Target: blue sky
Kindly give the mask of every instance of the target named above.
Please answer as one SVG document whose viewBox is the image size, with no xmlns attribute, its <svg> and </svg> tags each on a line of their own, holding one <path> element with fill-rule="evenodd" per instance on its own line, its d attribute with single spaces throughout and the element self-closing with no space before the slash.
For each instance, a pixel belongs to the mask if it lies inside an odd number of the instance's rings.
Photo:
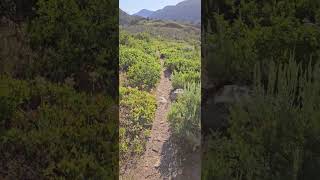
<svg viewBox="0 0 320 180">
<path fill-rule="evenodd" d="M 121 9 L 130 14 L 133 14 L 141 10 L 141 9 L 156 10 L 161 9 L 166 6 L 169 5 L 174 5 L 178 3 L 184 1 L 182 0 L 120 0 L 119 3 Z"/>
</svg>

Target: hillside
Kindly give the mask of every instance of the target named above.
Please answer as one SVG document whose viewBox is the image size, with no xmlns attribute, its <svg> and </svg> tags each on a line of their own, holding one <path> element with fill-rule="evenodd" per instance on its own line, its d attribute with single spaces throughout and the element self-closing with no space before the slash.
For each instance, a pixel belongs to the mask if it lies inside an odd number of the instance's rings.
<svg viewBox="0 0 320 180">
<path fill-rule="evenodd" d="M 179 21 L 189 22 L 196 23 L 200 23 L 201 21 L 201 1 L 199 0 L 186 0 L 182 2 L 181 2 L 174 6 L 167 6 L 162 9 L 158 10 L 154 12 L 149 16 L 147 17 L 154 19 L 170 20 Z"/>
<path fill-rule="evenodd" d="M 120 26 L 120 29 L 124 29 L 129 32 L 134 34 L 137 33 L 146 32 L 154 36 L 159 36 L 164 37 L 170 39 L 180 40 L 187 39 L 196 39 L 201 40 L 199 39 L 201 31 L 199 26 L 198 26 L 188 23 L 180 23 L 167 20 L 141 20 L 134 23 L 132 23 L 128 26 Z"/>
<path fill-rule="evenodd" d="M 119 8 L 119 24 L 122 25 L 128 25 L 130 24 L 138 21 L 144 19 L 143 17 L 142 17 L 131 15 L 128 14 Z"/>
<path fill-rule="evenodd" d="M 155 12 L 153 11 L 152 11 L 145 9 L 140 10 L 138 13 L 133 14 L 136 16 L 138 16 L 142 17 L 147 18 L 153 13 Z"/>
</svg>

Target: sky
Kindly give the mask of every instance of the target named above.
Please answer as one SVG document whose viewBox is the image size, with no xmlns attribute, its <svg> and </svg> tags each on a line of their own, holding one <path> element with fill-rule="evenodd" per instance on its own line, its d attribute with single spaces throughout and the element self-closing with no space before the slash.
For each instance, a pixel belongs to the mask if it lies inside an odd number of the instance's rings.
<svg viewBox="0 0 320 180">
<path fill-rule="evenodd" d="M 164 7 L 170 5 L 175 5 L 178 3 L 184 1 L 182 0 L 120 0 L 119 4 L 121 9 L 131 15 L 143 9 L 154 10 L 162 9 Z"/>
</svg>

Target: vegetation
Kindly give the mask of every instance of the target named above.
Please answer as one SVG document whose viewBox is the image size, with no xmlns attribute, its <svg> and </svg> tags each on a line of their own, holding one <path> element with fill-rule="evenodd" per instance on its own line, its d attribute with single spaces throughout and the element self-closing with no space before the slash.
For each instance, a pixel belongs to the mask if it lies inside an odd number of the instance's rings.
<svg viewBox="0 0 320 180">
<path fill-rule="evenodd" d="M 134 157 L 140 155 L 144 152 L 147 140 L 150 136 L 152 124 L 157 106 L 155 97 L 151 92 L 159 81 L 160 79 L 160 73 L 161 67 L 160 62 L 156 54 L 156 50 L 158 41 L 145 33 L 132 34 L 125 29 L 121 29 L 119 42 L 120 44 L 120 77 L 122 77 L 120 81 L 120 159 L 120 165 L 128 161 Z"/>
<path fill-rule="evenodd" d="M 141 89 L 150 89 L 154 87 L 159 80 L 160 78 L 160 72 L 161 68 L 159 63 L 155 62 L 145 62 L 139 61 L 141 62 L 138 62 L 129 68 L 127 75 L 127 76 L 129 80 L 129 85 L 134 87 L 138 87 Z"/>
<path fill-rule="evenodd" d="M 189 84 L 185 87 L 184 93 L 180 96 L 179 96 L 177 101 L 173 103 L 170 111 L 168 115 L 168 119 L 171 125 L 174 135 L 185 142 L 181 144 L 186 144 L 190 146 L 200 145 L 201 127 L 201 115 L 200 117 L 201 111 L 200 107 L 201 98 L 201 94 L 200 83 L 195 83 Z"/>
<path fill-rule="evenodd" d="M 320 86 L 319 81 L 320 73 L 318 64 L 303 71 L 300 65 L 292 61 L 282 66 L 270 66 L 267 88 L 261 81 L 261 73 L 260 68 L 256 68 L 254 95 L 252 99 L 239 103 L 232 107 L 229 120 L 230 126 L 225 135 L 219 134 L 213 134 L 209 142 L 209 152 L 206 157 L 204 173 L 204 179 L 284 179 L 311 179 L 319 176 L 318 169 L 320 167 L 319 156 L 319 134 L 320 130 L 319 121 L 319 102 L 320 98 L 319 94 Z"/>
<path fill-rule="evenodd" d="M 165 59 L 164 65 L 172 74 L 171 78 L 172 82 L 172 86 L 174 90 L 179 89 L 183 89 L 183 94 L 174 101 L 170 110 L 168 114 L 168 118 L 173 135 L 178 139 L 185 143 L 181 143 L 182 149 L 186 150 L 199 145 L 200 143 L 201 130 L 200 123 L 200 100 L 201 96 L 200 83 L 200 49 L 197 45 L 193 46 L 187 43 L 176 43 L 169 46 L 161 52 L 162 55 Z"/>
<path fill-rule="evenodd" d="M 146 140 L 150 135 L 150 130 L 155 113 L 156 107 L 156 98 L 147 92 L 137 90 L 139 89 L 122 87 L 120 89 L 120 105 L 121 109 L 120 114 L 121 114 L 120 119 L 120 154 L 123 159 L 130 153 L 141 154 L 144 150 Z"/>
<path fill-rule="evenodd" d="M 172 78 L 172 85 L 174 89 L 179 89 L 184 88 L 185 84 L 188 83 L 200 83 L 200 72 L 197 72 L 189 71 L 187 72 L 177 72 L 173 73 Z"/>
<path fill-rule="evenodd" d="M 253 90 L 248 99 L 243 99 L 229 107 L 228 126 L 225 130 L 214 131 L 208 136 L 203 144 L 205 152 L 202 157 L 202 179 L 237 179 L 241 180 L 266 179 L 293 179 L 297 180 L 310 179 L 319 179 L 320 173 L 315 169 L 319 169 L 319 105 L 319 27 L 319 11 L 320 5 L 318 1 L 308 0 L 292 1 L 288 0 L 254 1 L 234 1 L 224 0 L 216 2 L 204 1 L 204 18 L 209 20 L 203 23 L 203 29 L 205 30 L 203 47 L 204 60 L 202 64 L 204 73 L 211 83 L 218 87 L 228 84 L 234 84 L 246 86 Z"/>
<path fill-rule="evenodd" d="M 318 1 L 310 0 L 306 0 L 292 1 L 288 0 L 254 1 L 235 1 L 223 0 L 215 3 L 208 1 L 204 2 L 203 7 L 205 7 L 204 16 L 210 21 L 204 22 L 204 42 L 205 46 L 204 53 L 208 61 L 204 61 L 204 66 L 210 74 L 208 75 L 213 81 L 220 82 L 230 81 L 235 82 L 248 83 L 252 82 L 253 67 L 257 62 L 266 65 L 271 61 L 277 64 L 288 62 L 289 56 L 293 53 L 296 60 L 307 65 L 311 59 L 315 60 L 319 58 L 319 39 L 320 32 L 318 27 L 319 21 L 319 9 L 320 5 Z M 209 59 L 214 59 L 214 61 L 209 61 Z"/>
<path fill-rule="evenodd" d="M 160 71 L 164 68 L 173 73 L 172 80 L 174 84 L 174 88 L 186 88 L 186 93 L 181 96 L 173 106 L 169 115 L 171 125 L 175 135 L 178 139 L 185 140 L 192 145 L 200 142 L 195 142 L 196 138 L 200 138 L 200 46 L 197 38 L 191 37 L 176 38 L 174 33 L 166 33 L 166 26 L 169 22 L 154 20 L 146 20 L 142 19 L 128 26 L 121 26 L 119 44 L 120 42 L 120 114 L 120 163 L 124 163 L 133 157 L 141 155 L 145 150 L 146 143 L 150 135 L 153 121 L 155 117 L 156 105 L 156 98 L 154 92 L 156 86 L 160 79 Z M 173 27 L 171 31 L 177 30 L 182 32 L 190 29 L 189 25 L 181 25 Z M 192 109 L 191 114 L 182 114 L 188 110 Z M 193 82 L 191 86 L 187 86 L 186 82 Z M 185 130 L 188 130 L 189 135 L 185 137 Z M 162 68 L 161 61 L 165 62 Z"/>
<path fill-rule="evenodd" d="M 2 154 L 0 172 L 4 173 L 8 172 L 7 177 L 15 179 L 45 179 L 49 177 L 62 178 L 86 178 L 90 177 L 103 178 L 112 178 L 114 169 L 109 165 L 118 160 L 116 154 L 118 150 L 117 144 L 108 144 L 114 142 L 118 139 L 116 128 L 111 128 L 116 125 L 114 121 L 117 110 L 114 106 L 113 100 L 102 95 L 98 95 L 91 97 L 83 93 L 78 93 L 70 87 L 54 85 L 40 78 L 30 81 L 17 80 L 6 77 L 1 77 L 0 82 L 1 86 L 0 93 L 0 99 L 1 103 L 0 108 L 1 149 L 0 153 Z"/>
<path fill-rule="evenodd" d="M 1 12 L 0 37 L 0 60 L 0 152 L 1 156 L 0 169 L 0 179 L 118 179 L 118 173 L 118 77 L 118 21 L 112 15 L 118 13 L 118 4 L 114 1 L 95 0 L 91 1 L 75 1 L 50 0 L 16 1 L 7 0 L 0 3 Z"/>
<path fill-rule="evenodd" d="M 77 80 L 81 81 L 81 74 L 86 74 L 88 77 L 87 81 L 93 81 L 101 90 L 106 88 L 115 74 L 114 67 L 118 66 L 117 62 L 111 58 L 117 56 L 117 52 L 111 50 L 115 50 L 110 47 L 110 43 L 116 42 L 118 37 L 112 35 L 118 28 L 111 25 L 117 24 L 116 18 L 110 18 L 114 14 L 118 12 L 117 8 L 110 9 L 110 2 L 114 8 L 117 3 L 110 1 L 97 0 L 85 2 L 72 0 L 67 2 L 58 0 L 50 0 L 48 1 L 39 1 L 38 4 L 37 18 L 32 21 L 29 27 L 31 47 L 38 50 L 46 58 L 42 58 L 35 64 L 39 67 L 35 71 L 45 77 L 53 81 L 63 81 L 64 79 L 73 75 Z M 81 86 L 79 81 L 76 85 Z M 52 71 L 52 69 L 57 69 L 57 71 Z M 87 87 L 78 87 L 82 89 Z M 117 91 L 115 88 L 113 91 Z"/>
</svg>

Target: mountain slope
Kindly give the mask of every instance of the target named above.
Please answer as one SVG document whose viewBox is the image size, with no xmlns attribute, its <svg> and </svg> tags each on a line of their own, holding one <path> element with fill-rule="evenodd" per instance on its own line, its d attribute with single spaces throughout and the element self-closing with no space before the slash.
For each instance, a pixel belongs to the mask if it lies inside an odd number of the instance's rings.
<svg viewBox="0 0 320 180">
<path fill-rule="evenodd" d="M 144 9 L 140 10 L 137 14 L 136 12 L 134 15 L 146 18 L 147 18 L 155 11 L 151 11 L 146 9 Z"/>
<path fill-rule="evenodd" d="M 119 24 L 122 25 L 128 25 L 132 23 L 143 19 L 142 17 L 134 16 L 132 16 L 128 14 L 119 8 Z"/>
<path fill-rule="evenodd" d="M 172 20 L 179 21 L 185 21 L 194 23 L 198 23 L 201 22 L 201 0 L 186 0 L 182 2 L 181 2 L 174 6 L 167 6 L 162 9 L 158 10 L 154 12 L 150 15 L 147 17 L 154 19 Z"/>
</svg>

